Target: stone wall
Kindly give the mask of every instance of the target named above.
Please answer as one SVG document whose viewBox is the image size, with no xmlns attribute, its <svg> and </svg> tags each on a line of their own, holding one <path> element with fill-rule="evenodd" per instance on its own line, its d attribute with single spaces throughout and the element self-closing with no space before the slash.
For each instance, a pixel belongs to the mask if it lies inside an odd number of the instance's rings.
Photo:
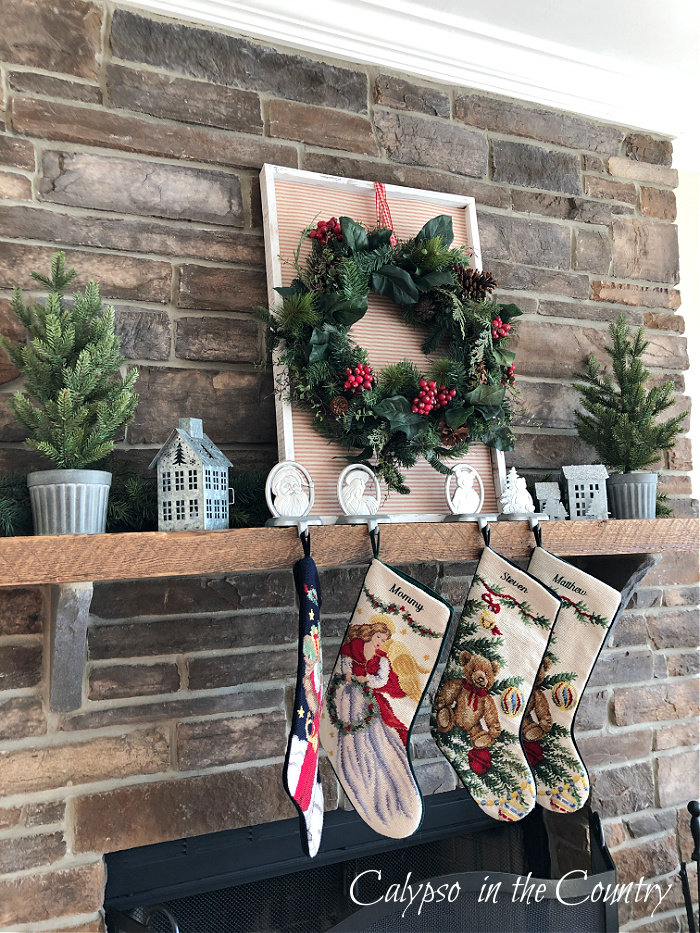
<svg viewBox="0 0 700 933">
<path fill-rule="evenodd" d="M 573 432 L 573 373 L 606 340 L 606 325 L 621 311 L 650 330 L 649 365 L 657 379 L 672 377 L 681 397 L 688 363 L 680 314 L 671 146 L 665 139 L 468 90 L 431 86 L 364 66 L 315 60 L 297 52 L 80 0 L 27 0 L 0 6 L 0 329 L 16 334 L 9 308 L 10 286 L 31 287 L 30 272 L 63 247 L 83 282 L 94 277 L 115 306 L 125 354 L 141 369 L 139 414 L 119 445 L 119 456 L 144 467 L 179 415 L 203 416 L 208 433 L 240 467 L 269 466 L 276 458 L 271 377 L 259 364 L 264 355 L 262 333 L 249 307 L 266 299 L 258 173 L 263 162 L 475 196 L 485 265 L 498 277 L 501 297 L 516 301 L 526 313 L 519 328 L 517 369 L 524 406 L 511 463 L 540 474 L 590 457 Z M 100 930 L 105 851 L 292 816 L 279 779 L 295 655 L 296 624 L 291 573 L 96 586 L 82 709 L 64 717 L 47 711 L 42 596 L 33 589 L 0 593 L 0 929 Z M 697 561 L 670 555 L 655 568 L 603 652 L 578 719 L 579 739 L 621 879 L 673 878 L 690 848 L 683 806 L 697 788 Z M 326 570 L 324 576 L 326 659 L 330 664 L 362 571 Z M 33 465 L 6 405 L 18 375 L 3 356 L 0 360 L 0 471 Z M 661 483 L 679 516 L 694 514 L 688 477 L 690 444 L 682 438 L 661 465 Z M 417 734 L 417 769 L 425 793 L 451 789 L 455 778 L 428 738 L 424 717 Z M 651 905 L 639 903 L 622 919 L 647 930 L 678 931 L 683 923 L 678 886 L 650 922 Z M 468 564 L 419 570 L 458 605 L 468 587 Z M 334 782 L 326 775 L 329 801 L 337 801 Z"/>
</svg>

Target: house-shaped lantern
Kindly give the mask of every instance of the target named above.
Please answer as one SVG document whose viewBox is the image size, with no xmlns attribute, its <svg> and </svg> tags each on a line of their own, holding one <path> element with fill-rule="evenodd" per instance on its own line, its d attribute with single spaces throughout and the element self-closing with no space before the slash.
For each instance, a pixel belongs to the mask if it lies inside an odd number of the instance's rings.
<svg viewBox="0 0 700 933">
<path fill-rule="evenodd" d="M 178 428 L 174 430 L 150 465 L 150 469 L 157 468 L 158 528 L 162 531 L 229 528 L 229 488 L 228 469 L 233 465 L 204 433 L 202 419 L 180 418 Z"/>
<path fill-rule="evenodd" d="M 608 517 L 606 480 L 609 475 L 604 465 L 572 465 L 561 467 L 567 481 L 568 491 L 569 513 L 571 520 L 604 519 Z"/>
</svg>

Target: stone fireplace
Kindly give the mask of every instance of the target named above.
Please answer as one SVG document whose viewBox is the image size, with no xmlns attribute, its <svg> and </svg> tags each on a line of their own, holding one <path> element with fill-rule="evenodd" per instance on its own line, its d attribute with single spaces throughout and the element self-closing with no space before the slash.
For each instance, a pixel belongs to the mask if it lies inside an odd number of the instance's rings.
<svg viewBox="0 0 700 933">
<path fill-rule="evenodd" d="M 117 458 L 144 470 L 180 415 L 204 418 L 207 433 L 239 469 L 269 468 L 276 459 L 272 380 L 262 361 L 262 333 L 250 307 L 267 301 L 258 174 L 263 162 L 475 196 L 484 262 L 499 282 L 499 296 L 522 307 L 517 367 L 524 406 L 517 419 L 517 445 L 507 462 L 538 478 L 593 457 L 574 432 L 575 374 L 590 351 L 600 353 L 608 322 L 622 312 L 651 339 L 646 361 L 656 379 L 672 378 L 679 393 L 673 411 L 686 409 L 683 372 L 688 366 L 680 304 L 671 142 L 661 137 L 467 89 L 439 85 L 353 63 L 327 63 L 304 53 L 87 0 L 27 0 L 0 8 L 0 330 L 16 334 L 9 302 L 12 286 L 32 287 L 29 273 L 64 248 L 81 284 L 94 277 L 115 307 L 125 355 L 139 366 L 141 406 L 118 447 Z M 50 711 L 46 595 L 39 586 L 0 588 L 0 930 L 102 932 L 106 853 L 282 821 L 296 815 L 280 781 L 296 657 L 297 622 L 291 571 L 96 583 L 88 632 L 88 653 L 79 708 L 67 714 Z M 597 664 L 577 719 L 578 744 L 592 776 L 593 796 L 621 880 L 672 880 L 692 849 L 684 804 L 697 793 L 698 733 L 697 626 L 698 554 L 677 549 L 664 554 L 621 616 Z M 363 576 L 361 567 L 323 567 L 325 659 L 330 665 Z M 18 374 L 0 354 L 0 473 L 35 467 L 7 405 Z M 455 791 L 455 776 L 429 737 L 425 710 L 414 735 L 415 770 L 426 797 Z M 698 515 L 690 493 L 690 443 L 682 437 L 660 465 L 660 486 L 680 519 Z M 460 606 L 474 567 L 455 556 L 454 562 L 423 561 L 406 568 Z M 675 888 L 652 920 L 641 903 L 620 911 L 628 929 L 680 931 L 683 918 L 680 886 Z M 561 866 L 582 849 L 578 827 L 550 827 Z M 339 807 L 336 783 L 324 768 L 328 806 Z M 485 154 L 465 168 L 454 154 L 471 147 Z"/>
<path fill-rule="evenodd" d="M 1 618 L 5 657 L 13 658 L 3 685 L 7 690 L 0 709 L 4 743 L 0 762 L 3 869 L 0 885 L 4 929 L 100 929 L 105 880 L 103 854 L 157 843 L 290 820 L 295 814 L 280 779 L 296 654 L 296 624 L 292 573 L 283 571 L 211 577 L 95 584 L 82 706 L 70 714 L 49 713 L 42 695 L 42 594 L 40 588 L 3 590 Z M 638 728 L 617 722 L 625 709 L 641 710 L 620 677 L 639 676 L 633 664 L 640 652 L 622 644 L 639 624 L 640 607 L 658 589 L 653 576 L 618 623 L 610 645 L 602 654 L 578 716 L 578 742 L 593 777 L 593 807 L 601 813 L 621 878 L 650 877 L 649 865 L 656 867 L 656 877 L 673 877 L 678 859 L 677 842 L 689 846 L 683 798 L 693 793 L 689 775 L 670 771 L 664 763 L 689 766 L 694 755 L 687 746 L 667 755 L 648 753 L 664 782 L 656 785 L 643 755 L 645 739 Z M 361 582 L 362 568 L 323 569 L 325 658 L 329 667 L 347 620 L 346 606 Z M 427 710 L 422 710 L 412 742 L 416 773 L 425 796 L 456 791 L 455 775 L 435 747 L 427 728 Z M 405 568 L 458 604 L 466 592 L 473 564 L 412 565 Z M 578 864 L 587 845 L 575 820 L 554 817 L 553 852 L 563 871 Z M 658 746 L 691 730 L 685 707 L 674 707 L 675 721 L 650 728 Z M 339 806 L 338 788 L 324 761 L 326 800 L 331 812 Z M 679 892 L 674 893 L 672 916 L 679 915 Z M 659 685 L 651 683 L 643 691 L 653 696 Z M 639 835 L 652 819 L 655 831 Z"/>
</svg>

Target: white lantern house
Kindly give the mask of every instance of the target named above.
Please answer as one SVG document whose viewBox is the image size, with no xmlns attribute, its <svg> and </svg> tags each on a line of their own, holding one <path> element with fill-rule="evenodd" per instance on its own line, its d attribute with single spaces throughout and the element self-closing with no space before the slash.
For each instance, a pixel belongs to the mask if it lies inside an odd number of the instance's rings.
<svg viewBox="0 0 700 933">
<path fill-rule="evenodd" d="M 233 464 L 204 433 L 202 419 L 181 418 L 177 429 L 173 431 L 150 465 L 150 469 L 157 468 L 158 524 L 159 531 L 225 529 L 229 527 L 229 483 L 228 470 Z"/>
<path fill-rule="evenodd" d="M 606 481 L 608 473 L 604 465 L 575 465 L 563 466 L 562 470 L 567 481 L 568 492 L 569 512 L 571 520 L 588 520 L 607 517 L 607 494 Z"/>
</svg>

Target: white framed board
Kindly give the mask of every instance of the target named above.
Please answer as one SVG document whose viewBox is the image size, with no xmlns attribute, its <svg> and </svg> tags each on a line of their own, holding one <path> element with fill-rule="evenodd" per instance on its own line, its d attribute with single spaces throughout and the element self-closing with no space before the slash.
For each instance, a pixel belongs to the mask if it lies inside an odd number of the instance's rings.
<svg viewBox="0 0 700 933">
<path fill-rule="evenodd" d="M 274 289 L 290 285 L 296 273 L 292 260 L 304 228 L 314 220 L 345 215 L 371 228 L 377 224 L 375 182 L 345 178 L 266 164 L 261 171 L 261 183 L 269 308 L 274 311 L 281 299 Z M 336 497 L 337 478 L 347 463 L 345 451 L 315 432 L 310 413 L 294 406 L 279 393 L 275 394 L 279 459 L 302 462 L 314 479 L 316 497 L 315 512 L 329 522 L 343 514 Z M 456 245 L 463 245 L 471 255 L 474 268 L 482 270 L 475 198 L 389 185 L 385 188 L 396 236 L 406 240 L 437 214 L 451 215 Z M 425 335 L 404 323 L 399 309 L 389 299 L 370 292 L 368 312 L 350 330 L 350 336 L 368 351 L 369 362 L 375 372 L 387 365 L 409 358 L 423 371 L 427 361 L 420 347 Z M 439 521 L 448 511 L 444 493 L 444 477 L 422 460 L 405 473 L 411 495 L 385 494 L 380 510 L 394 521 Z M 499 512 L 498 500 L 505 477 L 504 454 L 479 442 L 472 445 L 466 455 L 448 464 L 468 463 L 478 471 L 484 484 L 483 512 Z M 273 359 L 275 386 L 284 383 L 284 373 L 277 358 Z M 311 241 L 301 245 L 301 261 L 311 248 Z"/>
</svg>

